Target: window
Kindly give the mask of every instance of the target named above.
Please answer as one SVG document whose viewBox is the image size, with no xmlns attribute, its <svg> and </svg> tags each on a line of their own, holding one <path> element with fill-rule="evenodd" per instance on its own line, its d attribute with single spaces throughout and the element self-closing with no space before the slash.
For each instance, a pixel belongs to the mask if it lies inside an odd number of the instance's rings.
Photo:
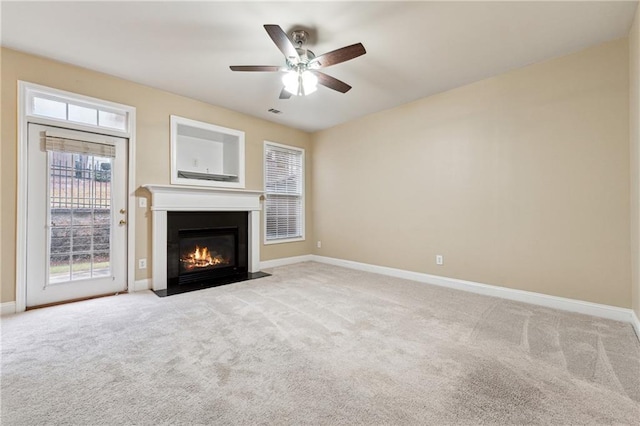
<svg viewBox="0 0 640 426">
<path fill-rule="evenodd" d="M 93 127 L 113 129 L 123 131 L 127 131 L 127 121 L 128 117 L 126 111 L 118 110 L 105 109 L 89 103 L 86 104 L 60 96 L 53 95 L 49 93 L 42 93 L 36 90 L 28 89 L 28 114 L 41 117 L 86 125 Z"/>
<path fill-rule="evenodd" d="M 265 243 L 272 243 L 304 240 L 304 150 L 299 148 L 269 142 L 265 142 L 264 152 L 265 166 Z"/>
</svg>

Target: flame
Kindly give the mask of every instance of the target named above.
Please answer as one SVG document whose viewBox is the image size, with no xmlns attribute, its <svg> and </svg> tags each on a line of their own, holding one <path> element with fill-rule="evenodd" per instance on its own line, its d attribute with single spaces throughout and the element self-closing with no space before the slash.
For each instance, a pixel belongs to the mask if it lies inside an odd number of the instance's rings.
<svg viewBox="0 0 640 426">
<path fill-rule="evenodd" d="M 193 257 L 196 261 L 210 261 L 211 259 L 209 252 L 207 247 L 203 247 L 202 249 L 198 246 L 196 246 L 196 249 L 194 253 Z"/>
<path fill-rule="evenodd" d="M 223 264 L 228 264 L 229 260 L 225 259 L 220 255 L 216 254 L 212 255 L 207 247 L 200 247 L 196 245 L 194 252 L 189 254 L 181 259 L 182 262 L 185 263 L 188 269 L 208 267 Z"/>
</svg>

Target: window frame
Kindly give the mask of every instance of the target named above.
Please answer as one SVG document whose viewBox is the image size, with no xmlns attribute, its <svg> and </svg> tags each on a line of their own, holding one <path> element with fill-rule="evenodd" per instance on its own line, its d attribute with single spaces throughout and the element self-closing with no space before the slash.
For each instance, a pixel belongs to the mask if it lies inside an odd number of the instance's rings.
<svg viewBox="0 0 640 426">
<path fill-rule="evenodd" d="M 36 122 L 48 125 L 61 125 L 66 128 L 72 128 L 77 130 L 129 138 L 133 132 L 132 127 L 132 107 L 73 93 L 34 84 L 24 82 L 24 115 L 31 122 Z M 65 118 L 58 118 L 40 114 L 35 112 L 33 108 L 34 102 L 34 98 L 40 98 L 65 104 Z M 69 105 L 96 110 L 96 124 L 77 121 L 69 119 Z M 109 126 L 100 125 L 100 112 L 111 113 L 124 116 L 125 124 L 123 129 Z"/>
<path fill-rule="evenodd" d="M 263 182 L 264 194 L 268 199 L 269 193 L 267 190 L 267 175 L 266 171 L 267 165 L 267 159 L 266 155 L 268 146 L 276 147 L 300 152 L 302 168 L 301 175 L 301 192 L 300 197 L 301 207 L 300 211 L 301 237 L 290 238 L 268 239 L 267 232 L 267 209 L 265 200 L 263 211 L 263 245 L 287 243 L 306 241 L 306 181 L 305 177 L 306 171 L 306 162 L 305 149 L 300 147 L 265 140 L 263 144 Z"/>
</svg>

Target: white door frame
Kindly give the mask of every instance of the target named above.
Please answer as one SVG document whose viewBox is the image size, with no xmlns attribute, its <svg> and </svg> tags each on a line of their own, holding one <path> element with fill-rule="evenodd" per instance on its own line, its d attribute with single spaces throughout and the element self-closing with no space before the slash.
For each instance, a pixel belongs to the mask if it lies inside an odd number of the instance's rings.
<svg viewBox="0 0 640 426">
<path fill-rule="evenodd" d="M 129 290 L 134 289 L 135 273 L 135 212 L 136 208 L 135 197 L 135 139 L 136 111 L 135 107 L 111 102 L 18 80 L 18 122 L 17 137 L 18 141 L 17 158 L 17 212 L 16 235 L 16 312 L 23 312 L 26 308 L 26 264 L 27 250 L 26 243 L 27 221 L 27 163 L 28 123 L 40 124 L 114 136 L 128 139 L 128 146 L 127 221 L 128 225 L 127 234 L 127 274 L 126 283 Z M 89 104 L 108 109 L 114 109 L 127 113 L 127 122 L 126 131 L 111 129 L 95 126 L 78 124 L 65 120 L 52 119 L 29 114 L 28 105 L 28 94 L 31 91 L 41 92 L 85 104 Z"/>
</svg>

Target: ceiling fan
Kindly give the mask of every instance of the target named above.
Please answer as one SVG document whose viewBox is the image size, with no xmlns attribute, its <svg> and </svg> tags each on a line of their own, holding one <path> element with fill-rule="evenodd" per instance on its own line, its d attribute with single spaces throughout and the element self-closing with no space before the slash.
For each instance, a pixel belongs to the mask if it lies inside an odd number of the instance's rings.
<svg viewBox="0 0 640 426">
<path fill-rule="evenodd" d="M 366 53 L 364 46 L 360 42 L 317 56 L 311 51 L 303 47 L 308 40 L 308 32 L 301 30 L 295 30 L 291 32 L 291 40 L 279 25 L 264 25 L 265 29 L 278 48 L 285 56 L 287 66 L 230 66 L 231 71 L 258 72 L 285 72 L 282 79 L 284 86 L 280 94 L 280 99 L 289 99 L 292 95 L 303 96 L 310 94 L 316 91 L 319 84 L 342 93 L 349 91 L 351 86 L 318 70 L 324 68 L 353 59 Z"/>
</svg>

